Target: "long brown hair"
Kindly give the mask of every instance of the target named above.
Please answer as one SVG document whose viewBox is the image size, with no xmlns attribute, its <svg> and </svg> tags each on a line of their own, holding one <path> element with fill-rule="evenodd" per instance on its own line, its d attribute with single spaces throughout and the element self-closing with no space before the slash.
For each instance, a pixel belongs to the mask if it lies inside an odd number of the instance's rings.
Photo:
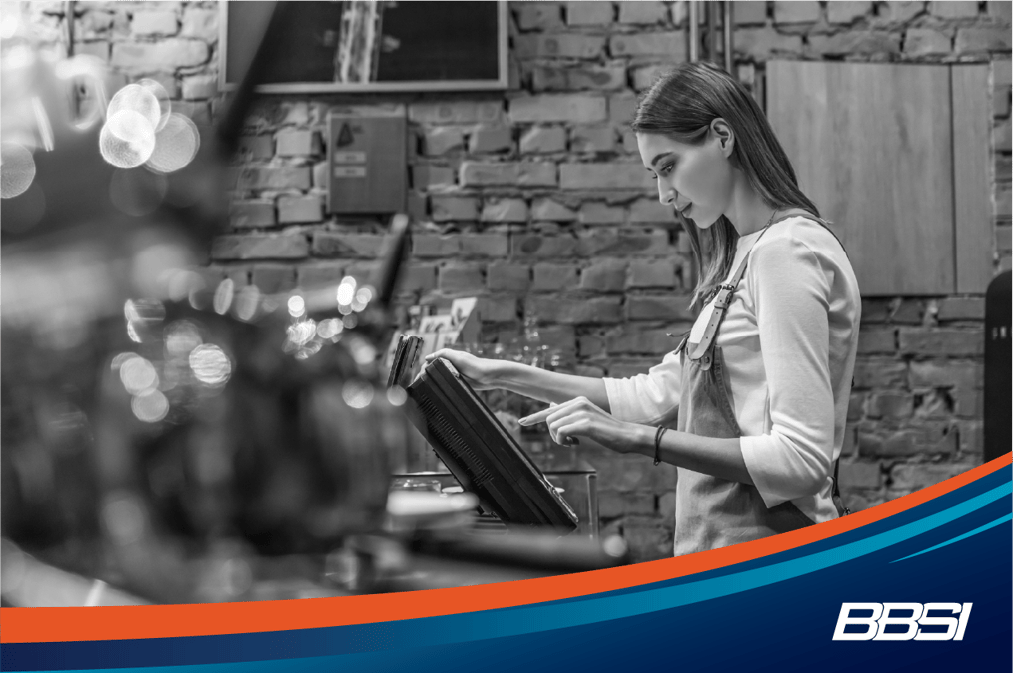
<svg viewBox="0 0 1013 673">
<path fill-rule="evenodd" d="M 759 106 L 741 84 L 722 69 L 709 62 L 682 63 L 659 78 L 641 98 L 631 127 L 634 132 L 661 134 L 683 144 L 698 145 L 704 143 L 711 121 L 721 117 L 733 131 L 735 140 L 731 160 L 747 177 L 751 186 L 769 207 L 778 209 L 801 208 L 819 217 L 817 207 L 799 189 L 794 169 Z M 692 306 L 701 306 L 729 273 L 739 235 L 724 215 L 708 229 L 702 229 L 672 209 L 687 234 L 700 273 L 692 299 Z"/>
</svg>

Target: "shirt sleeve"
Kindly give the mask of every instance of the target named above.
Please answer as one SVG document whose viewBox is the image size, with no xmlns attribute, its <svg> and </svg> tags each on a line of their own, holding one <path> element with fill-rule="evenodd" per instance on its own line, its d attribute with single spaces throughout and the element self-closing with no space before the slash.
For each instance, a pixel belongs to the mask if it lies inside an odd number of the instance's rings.
<svg viewBox="0 0 1013 673">
<path fill-rule="evenodd" d="M 606 392 L 609 402 L 611 415 L 622 421 L 641 423 L 653 423 L 667 421 L 675 416 L 679 407 L 681 379 L 681 365 L 680 356 L 671 351 L 661 362 L 650 369 L 648 373 L 625 378 L 604 378 Z"/>
<path fill-rule="evenodd" d="M 747 272 L 753 296 L 760 341 L 760 349 L 767 381 L 771 428 L 769 434 L 741 437 L 740 445 L 746 468 L 767 507 L 817 493 L 825 483 L 831 467 L 834 438 L 835 410 L 829 366 L 829 280 L 815 253 L 800 240 L 785 236 L 759 242 L 751 253 Z"/>
</svg>

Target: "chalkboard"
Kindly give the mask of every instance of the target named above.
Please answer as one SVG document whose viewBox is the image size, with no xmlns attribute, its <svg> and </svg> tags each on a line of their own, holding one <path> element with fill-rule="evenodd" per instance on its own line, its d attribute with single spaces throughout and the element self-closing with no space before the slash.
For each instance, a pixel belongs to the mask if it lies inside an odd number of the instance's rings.
<svg viewBox="0 0 1013 673">
<path fill-rule="evenodd" d="M 259 78 L 258 91 L 273 93 L 350 92 L 358 91 L 440 91 L 494 89 L 506 89 L 507 18 L 505 1 L 442 1 L 374 2 L 363 0 L 348 2 L 293 2 L 283 24 L 275 26 L 271 35 L 264 35 L 276 2 L 233 1 L 220 3 L 222 64 L 219 83 L 224 91 L 236 85 L 244 75 L 262 39 L 281 40 L 285 46 L 278 57 Z"/>
</svg>

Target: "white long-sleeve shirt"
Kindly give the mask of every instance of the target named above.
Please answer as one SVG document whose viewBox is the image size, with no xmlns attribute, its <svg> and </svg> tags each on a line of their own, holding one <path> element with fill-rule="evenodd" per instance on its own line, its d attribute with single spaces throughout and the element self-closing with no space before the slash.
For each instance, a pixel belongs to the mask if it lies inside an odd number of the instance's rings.
<svg viewBox="0 0 1013 673">
<path fill-rule="evenodd" d="M 761 237 L 758 232 L 739 238 L 731 273 L 752 247 L 746 271 L 721 324 L 715 341 L 723 352 L 735 416 L 742 434 L 740 445 L 746 467 L 767 508 L 789 500 L 817 522 L 837 516 L 831 499 L 833 464 L 841 452 L 857 346 L 861 303 L 858 285 L 850 261 L 832 234 L 819 224 L 801 216 L 777 222 Z M 680 357 L 671 352 L 646 374 L 620 379 L 604 379 L 612 414 L 621 420 L 650 424 L 674 420 L 680 400 L 681 368 Z M 689 339 L 698 343 L 713 307 L 711 302 L 702 309 Z"/>
</svg>

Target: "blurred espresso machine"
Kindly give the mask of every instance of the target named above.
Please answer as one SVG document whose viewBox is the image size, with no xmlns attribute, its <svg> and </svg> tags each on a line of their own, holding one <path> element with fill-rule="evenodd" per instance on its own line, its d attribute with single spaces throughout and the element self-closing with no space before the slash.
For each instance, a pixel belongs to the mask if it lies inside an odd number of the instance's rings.
<svg viewBox="0 0 1013 673">
<path fill-rule="evenodd" d="M 280 45 L 270 35 L 294 3 L 279 3 L 249 69 L 213 128 L 201 128 L 171 110 L 171 102 L 155 81 L 141 81 L 112 92 L 100 67 L 84 59 L 48 54 L 20 31 L 3 39 L 2 329 L 2 580 L 4 605 L 61 605 L 145 602 L 181 603 L 309 596 L 441 586 L 454 576 L 440 558 L 469 559 L 477 576 L 490 581 L 615 565 L 623 551 L 586 543 L 515 539 L 510 543 L 421 535 L 418 527 L 392 532 L 388 502 L 392 458 L 408 440 L 402 399 L 388 391 L 379 361 L 391 333 L 388 305 L 406 246 L 407 217 L 395 217 L 378 276 L 368 279 L 345 278 L 340 285 L 271 296 L 203 272 L 211 240 L 227 223 L 228 195 L 225 178 L 259 75 Z M 418 580 L 420 563 L 434 581 Z"/>
</svg>

